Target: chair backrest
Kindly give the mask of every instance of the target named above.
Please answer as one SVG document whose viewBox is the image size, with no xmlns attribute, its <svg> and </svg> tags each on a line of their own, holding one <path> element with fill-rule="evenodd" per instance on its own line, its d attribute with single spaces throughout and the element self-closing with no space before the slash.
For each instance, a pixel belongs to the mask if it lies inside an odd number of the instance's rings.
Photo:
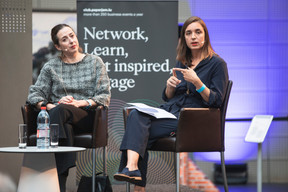
<svg viewBox="0 0 288 192">
<path fill-rule="evenodd" d="M 225 124 L 226 112 L 229 98 L 232 86 L 232 81 L 229 81 L 226 90 L 222 104 L 220 108 L 182 108 L 180 112 L 177 132 L 176 137 L 176 152 L 200 152 L 225 151 Z"/>
<path fill-rule="evenodd" d="M 99 106 L 96 108 L 96 112 L 94 122 L 92 137 L 92 148 L 104 147 L 107 146 L 108 140 L 108 108 L 103 106 Z"/>
<path fill-rule="evenodd" d="M 26 104 L 22 106 L 21 105 L 21 110 L 23 119 L 23 123 L 26 124 L 27 124 L 27 145 L 30 146 L 36 145 L 35 134 L 36 136 L 37 128 L 37 118 L 39 111 L 32 107 L 31 105 Z"/>
<path fill-rule="evenodd" d="M 226 150 L 225 149 L 225 139 L 224 141 L 225 135 L 225 127 L 226 115 L 228 104 L 233 83 L 233 81 L 231 80 L 229 80 L 228 83 L 225 96 L 223 102 L 223 104 L 222 104 L 220 109 L 221 113 L 221 126 L 222 132 L 221 130 L 221 135 L 222 145 L 221 143 L 222 151 Z"/>
</svg>

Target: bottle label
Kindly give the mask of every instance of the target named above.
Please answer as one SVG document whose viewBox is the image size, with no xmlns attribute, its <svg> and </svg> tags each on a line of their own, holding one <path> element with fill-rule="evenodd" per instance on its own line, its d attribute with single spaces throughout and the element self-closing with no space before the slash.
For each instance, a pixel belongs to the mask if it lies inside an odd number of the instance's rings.
<svg viewBox="0 0 288 192">
<path fill-rule="evenodd" d="M 49 137 L 49 129 L 47 129 L 39 130 L 38 128 L 37 133 L 37 138 L 44 137 Z"/>
</svg>

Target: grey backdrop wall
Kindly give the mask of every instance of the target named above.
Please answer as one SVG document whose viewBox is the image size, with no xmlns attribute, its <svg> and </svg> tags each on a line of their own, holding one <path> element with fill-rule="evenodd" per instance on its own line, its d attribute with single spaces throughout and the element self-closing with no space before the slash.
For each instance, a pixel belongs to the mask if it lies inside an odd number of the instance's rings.
<svg viewBox="0 0 288 192">
<path fill-rule="evenodd" d="M 0 113 L 0 147 L 11 146 L 16 146 L 18 143 L 18 124 L 23 122 L 20 107 L 26 102 L 28 86 L 32 83 L 32 34 L 32 2 L 29 0 L 1 0 L 0 3 L 0 43 L 0 90 L 1 88 L 0 97 L 0 104 L 1 108 Z M 20 172 L 20 168 L 22 163 L 22 154 L 6 154 L 0 153 L 0 173 L 4 173 L 10 175 L 17 184 Z"/>
</svg>

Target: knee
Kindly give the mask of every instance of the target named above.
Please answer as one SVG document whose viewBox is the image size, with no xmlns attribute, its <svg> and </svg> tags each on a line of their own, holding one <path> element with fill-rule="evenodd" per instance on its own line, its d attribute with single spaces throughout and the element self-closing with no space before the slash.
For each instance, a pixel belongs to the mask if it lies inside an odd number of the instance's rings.
<svg viewBox="0 0 288 192">
<path fill-rule="evenodd" d="M 137 111 L 139 110 L 134 109 L 131 111 L 130 112 L 128 116 L 128 119 L 132 118 L 131 119 L 139 118 L 140 115 L 141 117 L 141 112 Z"/>
<path fill-rule="evenodd" d="M 58 105 L 50 110 L 51 111 L 48 111 L 49 114 L 51 119 L 50 120 L 61 118 L 68 117 L 72 114 L 71 113 L 70 107 L 72 106 L 61 104 Z"/>
<path fill-rule="evenodd" d="M 131 111 L 130 112 L 127 118 L 127 124 L 130 124 L 131 122 L 135 122 L 136 119 L 136 122 L 138 118 L 139 120 L 139 115 L 140 115 L 138 110 L 134 109 Z"/>
<path fill-rule="evenodd" d="M 60 104 L 50 110 L 51 113 L 64 113 L 71 110 L 69 110 L 70 106 L 68 105 Z"/>
</svg>

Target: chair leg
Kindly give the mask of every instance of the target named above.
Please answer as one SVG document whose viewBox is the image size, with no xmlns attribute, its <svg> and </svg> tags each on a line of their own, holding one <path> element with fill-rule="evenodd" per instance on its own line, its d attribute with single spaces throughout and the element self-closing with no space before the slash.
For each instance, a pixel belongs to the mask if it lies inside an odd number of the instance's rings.
<svg viewBox="0 0 288 192">
<path fill-rule="evenodd" d="M 128 182 L 126 182 L 126 192 L 130 192 L 130 183 Z"/>
<path fill-rule="evenodd" d="M 103 150 L 103 175 L 106 175 L 106 148 L 104 145 Z"/>
<path fill-rule="evenodd" d="M 96 170 L 96 164 L 95 166 L 96 162 L 96 148 L 93 148 L 92 151 L 92 162 L 93 160 L 92 165 L 92 192 L 95 192 L 95 180 L 96 178 L 95 179 L 96 172 L 95 174 Z"/>
<path fill-rule="evenodd" d="M 180 153 L 176 153 L 176 192 L 180 192 Z"/>
<path fill-rule="evenodd" d="M 126 182 L 126 192 L 130 192 L 130 183 L 128 182 Z"/>
<path fill-rule="evenodd" d="M 220 152 L 221 156 L 221 164 L 223 179 L 224 186 L 225 192 L 229 192 L 228 188 L 228 184 L 227 180 L 226 171 L 225 165 L 224 152 Z"/>
</svg>

